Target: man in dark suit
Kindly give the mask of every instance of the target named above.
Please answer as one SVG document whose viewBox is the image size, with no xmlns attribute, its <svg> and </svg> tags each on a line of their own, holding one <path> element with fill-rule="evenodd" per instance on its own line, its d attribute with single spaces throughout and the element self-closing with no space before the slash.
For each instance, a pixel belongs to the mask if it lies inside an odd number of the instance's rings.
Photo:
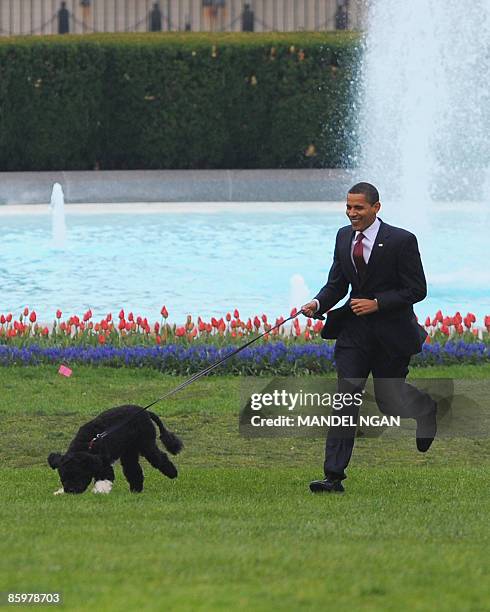
<svg viewBox="0 0 490 612">
<path fill-rule="evenodd" d="M 372 372 L 376 401 L 382 413 L 417 419 L 417 449 L 423 453 L 428 450 L 436 434 L 436 405 L 431 397 L 405 382 L 411 355 L 420 352 L 427 333 L 417 323 L 412 305 L 425 298 L 427 291 L 425 277 L 415 236 L 406 230 L 388 225 L 376 216 L 381 207 L 377 189 L 369 183 L 359 183 L 351 188 L 347 196 L 346 213 L 351 224 L 341 228 L 337 234 L 333 262 L 327 282 L 314 299 L 302 307 L 303 314 L 309 317 L 320 317 L 323 313 L 329 312 L 321 336 L 325 338 L 336 338 L 335 354 L 339 393 L 353 393 L 363 389 L 368 376 Z M 324 467 L 325 479 L 311 482 L 310 489 L 314 492 L 342 492 L 346 469 L 352 454 L 356 427 L 338 428 L 331 427 L 327 436 Z M 354 406 L 344 406 L 338 415 L 349 415 L 356 422 L 359 408 Z M 330 311 L 348 292 L 349 284 L 351 288 L 349 299 L 341 308 Z"/>
</svg>

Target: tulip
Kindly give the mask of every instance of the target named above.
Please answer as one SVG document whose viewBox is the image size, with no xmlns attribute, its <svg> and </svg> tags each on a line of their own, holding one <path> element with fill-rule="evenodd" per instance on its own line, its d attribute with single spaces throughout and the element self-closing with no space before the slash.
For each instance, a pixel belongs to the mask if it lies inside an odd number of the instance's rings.
<svg viewBox="0 0 490 612">
<path fill-rule="evenodd" d="M 264 313 L 262 316 L 262 318 L 261 316 L 263 322 L 266 323 L 267 323 L 267 317 Z"/>
<path fill-rule="evenodd" d="M 310 334 L 308 328 L 305 332 L 304 337 L 305 335 L 305 340 L 310 340 Z"/>
<path fill-rule="evenodd" d="M 48 336 L 49 335 L 49 331 L 47 327 L 44 327 L 43 331 L 42 329 L 42 333 L 44 336 Z"/>
<path fill-rule="evenodd" d="M 163 318 L 167 319 L 168 317 L 168 312 L 165 305 L 164 305 L 161 310 L 161 314 Z"/>
<path fill-rule="evenodd" d="M 239 319 L 239 313 L 238 309 L 235 309 L 234 311 L 234 315 L 235 319 Z"/>
<path fill-rule="evenodd" d="M 295 307 L 291 310 L 290 315 L 291 317 L 295 317 L 297 313 L 298 312 L 296 307 Z"/>
<path fill-rule="evenodd" d="M 5 316 L 2 314 L 0 317 L 0 322 L 3 326 L 5 324 L 6 320 Z"/>
<path fill-rule="evenodd" d="M 427 327 L 431 326 L 431 321 L 430 317 L 427 317 L 425 322 L 425 326 Z"/>
<path fill-rule="evenodd" d="M 461 324 L 457 324 L 456 326 L 456 330 L 459 335 L 463 334 L 464 330 L 462 325 Z"/>
<path fill-rule="evenodd" d="M 103 319 L 100 325 L 103 330 L 106 331 L 108 330 L 109 325 L 107 321 L 108 320 Z"/>
<path fill-rule="evenodd" d="M 181 327 L 177 327 L 175 333 L 177 337 L 181 337 L 185 335 L 186 331 L 184 327 L 182 325 Z"/>
<path fill-rule="evenodd" d="M 435 316 L 436 321 L 442 323 L 443 321 L 443 316 L 441 310 L 438 310 Z"/>
<path fill-rule="evenodd" d="M 104 334 L 100 334 L 98 337 L 98 340 L 99 344 L 105 344 L 106 340 L 106 338 Z"/>
<path fill-rule="evenodd" d="M 441 327 L 441 332 L 447 336 L 449 336 L 449 328 L 445 325 L 443 324 Z"/>
<path fill-rule="evenodd" d="M 59 319 L 60 319 L 62 315 L 62 311 L 58 309 L 56 312 L 56 318 Z"/>
<path fill-rule="evenodd" d="M 9 313 L 6 318 L 6 320 L 9 324 L 12 320 L 12 315 L 13 314 Z"/>
<path fill-rule="evenodd" d="M 226 315 L 226 321 L 229 322 L 231 321 L 231 314 L 228 312 Z"/>
<path fill-rule="evenodd" d="M 112 314 L 110 313 L 108 313 L 106 317 L 107 322 L 111 322 L 112 320 Z"/>
<path fill-rule="evenodd" d="M 160 345 L 161 343 L 161 337 L 158 335 L 156 335 L 156 343 Z"/>
<path fill-rule="evenodd" d="M 25 307 L 24 311 L 23 312 L 24 316 L 27 317 L 29 313 L 29 311 L 28 307 Z"/>
<path fill-rule="evenodd" d="M 197 336 L 197 329 L 195 326 L 192 330 L 192 332 L 190 334 L 191 337 L 194 338 Z"/>
<path fill-rule="evenodd" d="M 261 324 L 260 320 L 256 315 L 254 318 L 254 325 L 257 329 L 260 328 Z"/>
<path fill-rule="evenodd" d="M 125 314 L 123 309 L 121 309 L 121 311 L 119 313 L 119 319 L 123 319 L 125 318 Z"/>
</svg>

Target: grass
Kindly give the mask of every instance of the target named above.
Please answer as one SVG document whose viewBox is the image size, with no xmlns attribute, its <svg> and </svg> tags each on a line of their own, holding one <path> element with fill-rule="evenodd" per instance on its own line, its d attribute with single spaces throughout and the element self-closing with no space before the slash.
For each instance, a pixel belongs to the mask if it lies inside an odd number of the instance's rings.
<svg viewBox="0 0 490 612">
<path fill-rule="evenodd" d="M 152 371 L 78 367 L 70 380 L 58 376 L 54 367 L 35 368 L 0 368 L 2 404 L 0 408 L 2 505 L 0 573 L 0 591 L 62 591 L 66 610 L 133 610 L 319 610 L 331 605 L 337 610 L 419 610 L 476 611 L 489 609 L 488 529 L 490 445 L 488 438 L 439 438 L 426 456 L 417 453 L 410 428 L 396 438 L 358 439 L 344 496 L 311 496 L 306 487 L 310 479 L 321 476 L 322 440 L 313 438 L 244 439 L 238 435 L 239 377 L 216 377 L 202 380 L 155 409 L 186 442 L 185 450 L 176 460 L 181 476 L 172 482 L 145 465 L 145 492 L 131 496 L 118 466 L 114 491 L 108 496 L 51 496 L 59 485 L 56 474 L 46 466 L 46 455 L 53 450 L 63 450 L 80 424 L 106 407 L 128 402 L 144 404 L 156 398 L 181 380 Z M 490 377 L 489 366 L 433 368 L 430 376 L 475 379 L 481 387 Z M 428 374 L 417 368 L 412 375 Z"/>
</svg>

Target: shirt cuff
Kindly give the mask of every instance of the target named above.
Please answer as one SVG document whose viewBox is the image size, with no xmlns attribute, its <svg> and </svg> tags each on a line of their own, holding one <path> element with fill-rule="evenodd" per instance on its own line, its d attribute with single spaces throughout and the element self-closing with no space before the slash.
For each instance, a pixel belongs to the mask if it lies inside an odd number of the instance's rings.
<svg viewBox="0 0 490 612">
<path fill-rule="evenodd" d="M 314 298 L 313 299 L 312 301 L 316 302 L 316 308 L 315 313 L 319 311 L 320 307 L 320 304 L 318 299 Z"/>
</svg>

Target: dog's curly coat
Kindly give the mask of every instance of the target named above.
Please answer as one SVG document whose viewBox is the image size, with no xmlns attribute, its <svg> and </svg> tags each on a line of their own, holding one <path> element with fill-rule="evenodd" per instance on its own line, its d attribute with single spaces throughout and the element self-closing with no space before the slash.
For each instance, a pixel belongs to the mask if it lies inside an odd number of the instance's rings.
<svg viewBox="0 0 490 612">
<path fill-rule="evenodd" d="M 177 470 L 166 454 L 159 449 L 156 443 L 156 432 L 153 422 L 159 427 L 160 439 L 168 451 L 173 454 L 179 453 L 183 446 L 181 440 L 166 428 L 158 416 L 152 412 L 144 411 L 137 414 L 143 408 L 135 405 L 124 405 L 107 410 L 82 426 L 70 444 L 66 454 L 51 453 L 47 459 L 51 469 L 57 469 L 63 486 L 57 493 L 83 493 L 94 479 L 95 482 L 94 492 L 110 492 L 115 477 L 112 465 L 117 459 L 121 460 L 123 471 L 132 492 L 142 492 L 144 477 L 139 461 L 140 454 L 146 458 L 152 466 L 156 468 L 169 478 L 177 478 Z M 94 436 L 122 423 L 123 425 L 95 444 L 90 451 L 89 445 Z"/>
</svg>

